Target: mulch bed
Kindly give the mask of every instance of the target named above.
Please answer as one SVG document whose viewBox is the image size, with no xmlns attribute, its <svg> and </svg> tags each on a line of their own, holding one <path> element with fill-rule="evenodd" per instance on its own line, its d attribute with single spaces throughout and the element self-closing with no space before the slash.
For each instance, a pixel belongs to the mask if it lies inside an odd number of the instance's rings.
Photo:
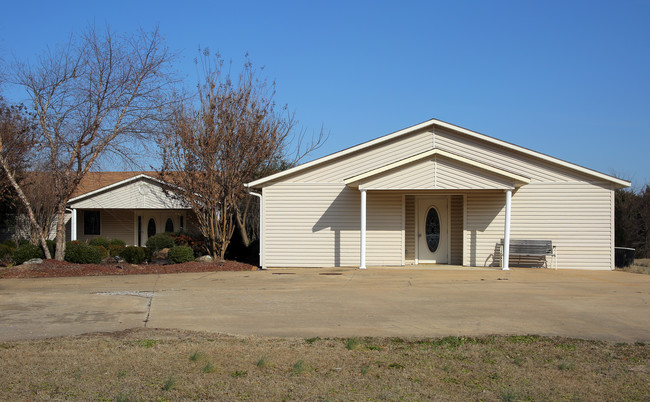
<svg viewBox="0 0 650 402">
<path fill-rule="evenodd" d="M 44 260 L 42 264 L 23 265 L 7 268 L 0 268 L 0 278 L 40 278 L 63 277 L 90 276 L 113 275 L 156 274 L 199 272 L 236 271 L 246 271 L 257 270 L 257 267 L 247 264 L 234 261 L 225 261 L 216 263 L 198 262 L 192 262 L 164 265 L 159 264 L 139 265 L 132 265 L 125 262 L 121 264 L 75 264 L 64 261 L 50 260 Z"/>
</svg>

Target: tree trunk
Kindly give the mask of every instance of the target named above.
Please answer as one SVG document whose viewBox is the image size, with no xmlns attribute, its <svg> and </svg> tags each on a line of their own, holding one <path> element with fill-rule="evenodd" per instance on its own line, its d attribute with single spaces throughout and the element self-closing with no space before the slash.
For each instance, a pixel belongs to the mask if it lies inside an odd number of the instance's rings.
<svg viewBox="0 0 650 402">
<path fill-rule="evenodd" d="M 241 215 L 242 215 L 239 208 L 236 208 L 236 222 L 242 241 L 247 248 L 250 244 L 250 239 L 247 233 L 245 225 L 245 221 L 244 223 Z"/>
<path fill-rule="evenodd" d="M 57 209 L 56 239 L 56 246 L 55 259 L 59 261 L 63 261 L 65 254 L 65 205 L 59 205 Z"/>
<path fill-rule="evenodd" d="M 43 231 L 39 224 L 37 222 L 31 204 L 25 195 L 21 188 L 16 181 L 13 175 L 10 171 L 4 158 L 0 157 L 0 163 L 12 185 L 16 191 L 27 212 L 30 222 L 33 226 L 36 231 L 41 248 L 42 247 L 44 255 L 46 259 L 51 259 L 51 255 L 48 248 Z"/>
</svg>

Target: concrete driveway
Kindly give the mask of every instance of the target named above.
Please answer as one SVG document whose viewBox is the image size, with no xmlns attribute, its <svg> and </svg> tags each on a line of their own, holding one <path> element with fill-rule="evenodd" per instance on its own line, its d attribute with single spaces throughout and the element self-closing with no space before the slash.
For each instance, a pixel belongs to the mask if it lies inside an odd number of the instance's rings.
<svg viewBox="0 0 650 402">
<path fill-rule="evenodd" d="M 142 327 L 199 330 L 236 334 L 298 337 L 371 336 L 434 337 L 450 335 L 523 334 L 555 335 L 621 341 L 650 341 L 650 276 L 606 271 L 557 271 L 538 269 L 517 269 L 507 272 L 494 270 L 461 268 L 449 270 L 426 269 L 370 268 L 364 271 L 352 269 L 289 269 L 249 272 L 233 272 L 43 279 L 0 279 L 0 340 L 32 339 Z"/>
</svg>

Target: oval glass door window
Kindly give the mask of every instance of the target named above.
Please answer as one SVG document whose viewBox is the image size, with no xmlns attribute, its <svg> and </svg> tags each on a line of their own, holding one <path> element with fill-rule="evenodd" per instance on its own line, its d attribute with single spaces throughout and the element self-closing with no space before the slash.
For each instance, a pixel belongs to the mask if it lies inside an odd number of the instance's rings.
<svg viewBox="0 0 650 402">
<path fill-rule="evenodd" d="M 170 233 L 174 232 L 173 222 L 171 218 L 168 218 L 165 225 L 165 232 Z"/>
<path fill-rule="evenodd" d="M 436 209 L 432 207 L 428 211 L 426 217 L 425 228 L 426 240 L 429 250 L 433 253 L 439 248 L 441 230 L 440 229 L 440 222 L 439 215 Z"/>
</svg>

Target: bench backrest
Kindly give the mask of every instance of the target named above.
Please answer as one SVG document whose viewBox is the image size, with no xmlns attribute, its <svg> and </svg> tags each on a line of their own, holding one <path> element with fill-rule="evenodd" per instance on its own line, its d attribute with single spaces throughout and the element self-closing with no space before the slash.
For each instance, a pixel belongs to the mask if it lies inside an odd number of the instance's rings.
<svg viewBox="0 0 650 402">
<path fill-rule="evenodd" d="M 520 240 L 510 239 L 510 253 L 513 254 L 541 255 L 553 255 L 553 250 L 552 241 L 548 240 Z M 504 243 L 503 239 L 500 240 L 501 244 Z"/>
</svg>

